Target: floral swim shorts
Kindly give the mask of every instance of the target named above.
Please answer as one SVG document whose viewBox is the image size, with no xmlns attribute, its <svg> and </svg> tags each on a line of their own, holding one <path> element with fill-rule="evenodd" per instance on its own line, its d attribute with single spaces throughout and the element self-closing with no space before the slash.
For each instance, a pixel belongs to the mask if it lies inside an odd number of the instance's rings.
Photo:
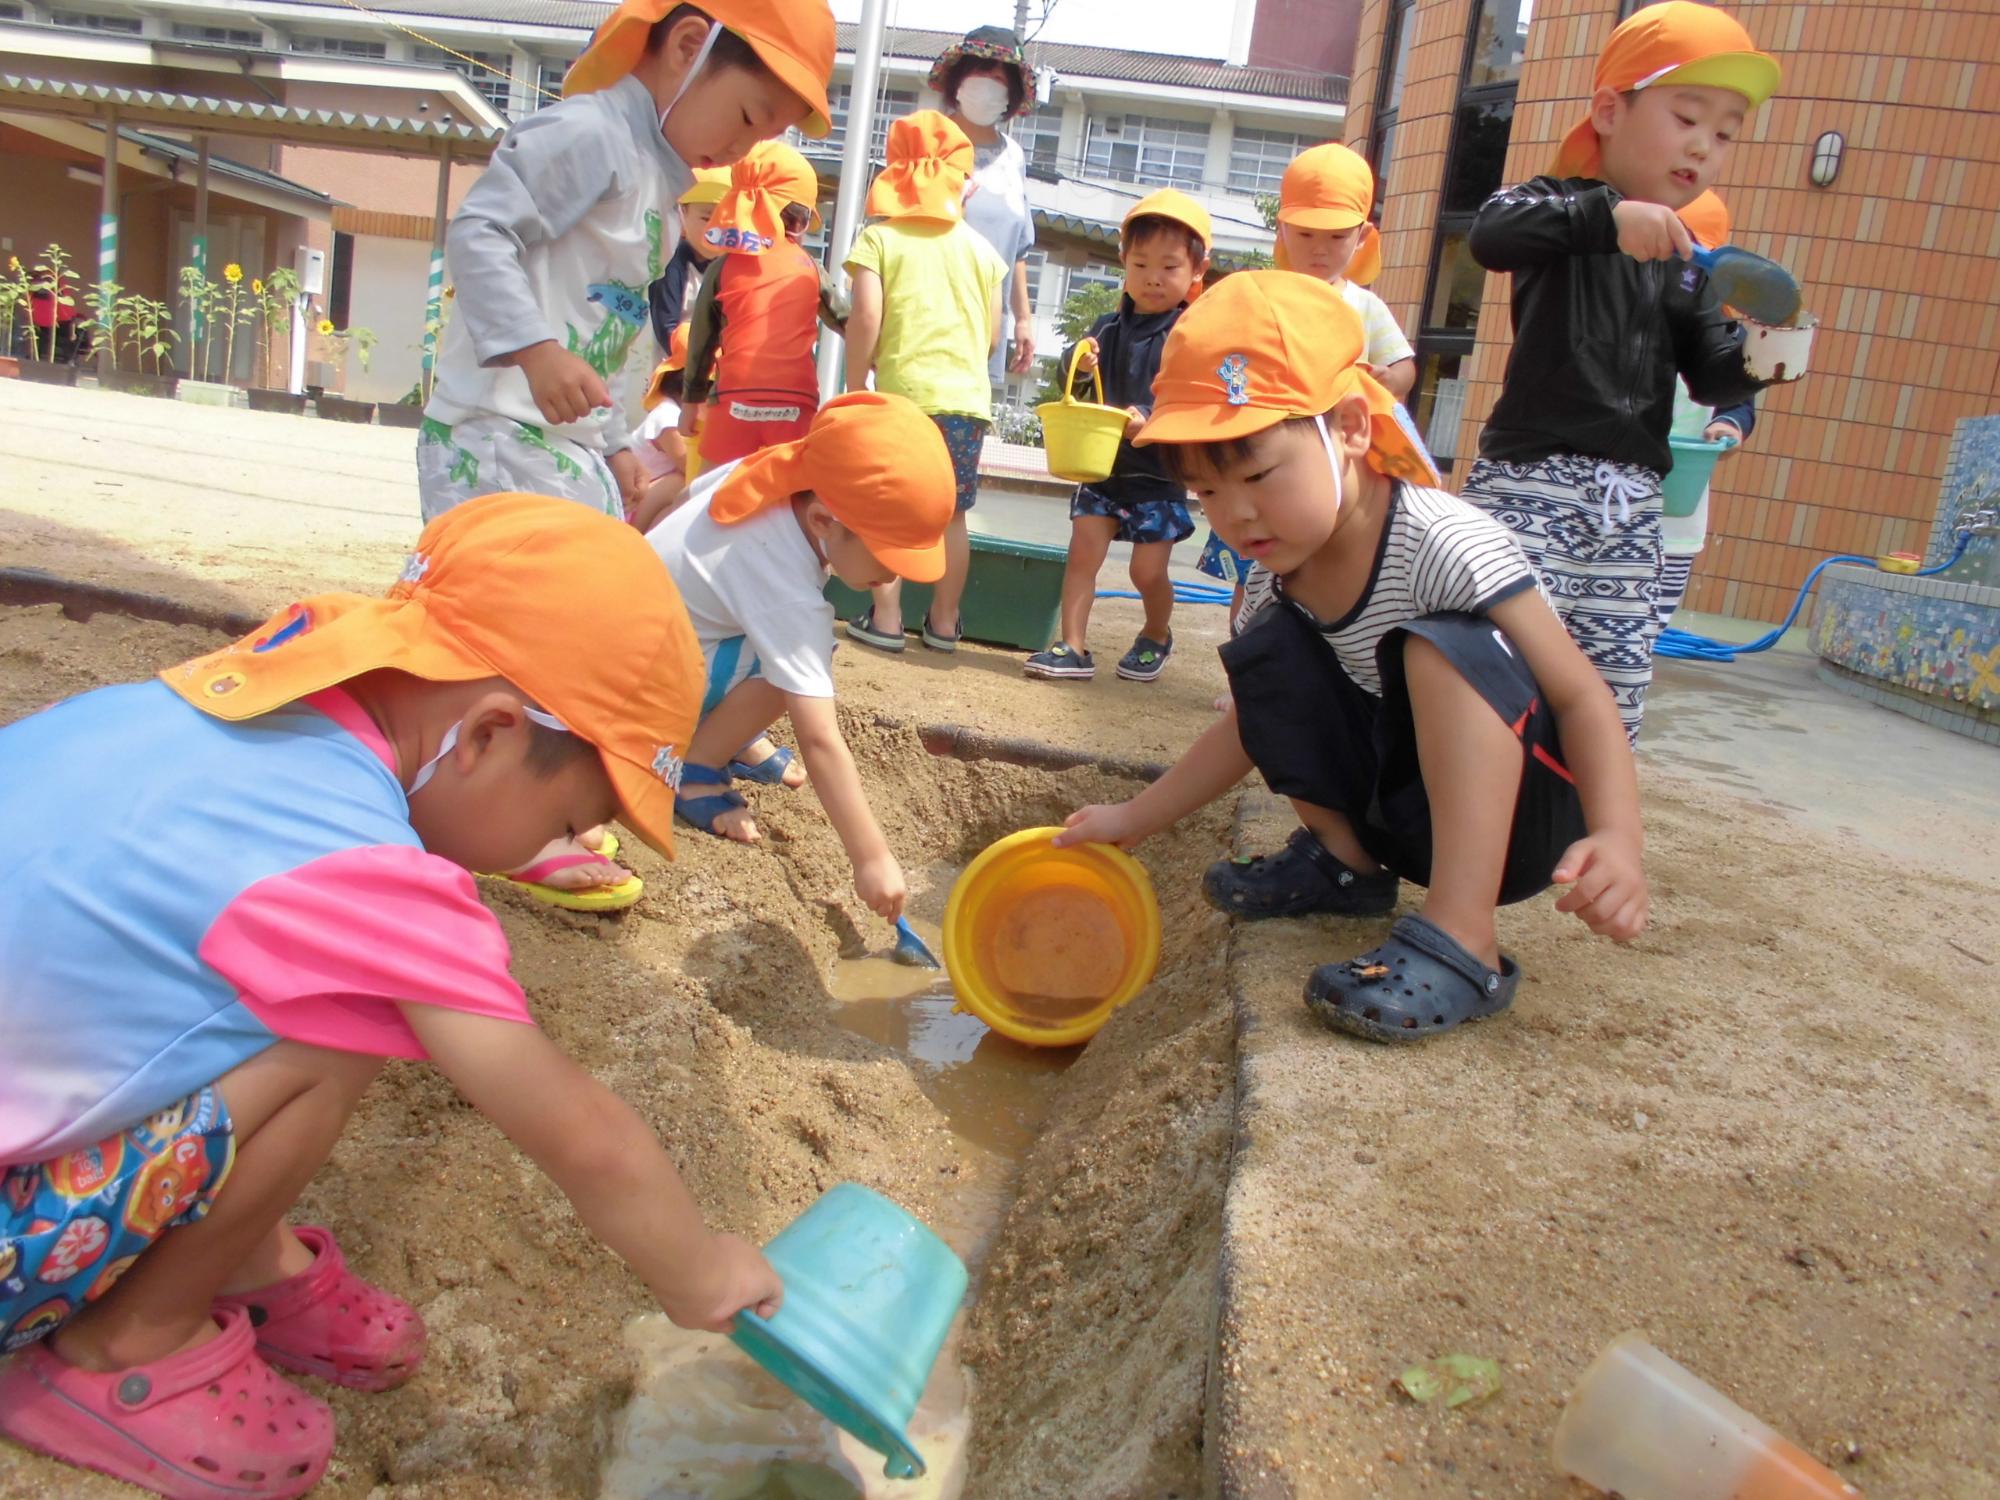
<svg viewBox="0 0 2000 1500">
<path fill-rule="evenodd" d="M 101 1297 L 167 1228 L 198 1221 L 207 1214 L 234 1161 L 234 1129 L 218 1092 L 211 1086 L 157 1113 L 128 1131 L 44 1162 L 0 1167 L 0 1352 L 15 1350 L 52 1332 L 82 1306 Z"/>
</svg>

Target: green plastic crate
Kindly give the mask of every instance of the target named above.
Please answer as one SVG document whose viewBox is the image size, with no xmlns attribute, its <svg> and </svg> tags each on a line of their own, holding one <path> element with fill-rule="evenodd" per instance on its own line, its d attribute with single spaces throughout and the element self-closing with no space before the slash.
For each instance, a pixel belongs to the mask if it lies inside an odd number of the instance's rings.
<svg viewBox="0 0 2000 1500">
<path fill-rule="evenodd" d="M 971 535 L 972 556 L 969 580 L 962 608 L 964 636 L 978 642 L 1035 652 L 1052 643 L 1059 629 L 1061 588 L 1067 553 L 1060 548 L 975 533 Z M 902 614 L 909 632 L 920 630 L 934 592 L 930 586 L 906 582 L 902 591 Z M 870 600 L 835 579 L 830 579 L 824 593 L 842 620 L 857 616 Z"/>
</svg>

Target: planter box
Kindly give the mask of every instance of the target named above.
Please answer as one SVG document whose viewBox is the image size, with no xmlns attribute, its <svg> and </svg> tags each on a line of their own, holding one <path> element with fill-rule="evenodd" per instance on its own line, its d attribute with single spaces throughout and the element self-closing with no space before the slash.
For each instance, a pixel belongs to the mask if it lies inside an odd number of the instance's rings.
<svg viewBox="0 0 2000 1500">
<path fill-rule="evenodd" d="M 13 356 L 0 356 L 0 378 L 17 378 L 20 373 L 20 360 Z"/>
<path fill-rule="evenodd" d="M 962 606 L 962 628 L 967 639 L 1032 652 L 1047 648 L 1059 629 L 1062 580 L 1066 562 L 1065 549 L 976 534 L 971 535 L 972 559 L 966 594 Z M 908 632 L 919 631 L 934 592 L 929 585 L 904 583 L 901 608 Z M 870 603 L 869 597 L 847 588 L 836 578 L 829 581 L 825 593 L 841 619 L 852 618 Z"/>
<path fill-rule="evenodd" d="M 114 371 L 100 378 L 100 387 L 107 389 L 173 400 L 180 380 L 178 375 L 153 374 L 137 371 Z"/>
<path fill-rule="evenodd" d="M 246 393 L 250 410 L 259 412 L 304 415 L 307 398 L 303 392 L 297 393 L 280 389 L 250 387 Z"/>
<path fill-rule="evenodd" d="M 376 410 L 376 417 L 380 426 L 413 429 L 420 427 L 424 416 L 424 407 L 401 402 L 380 404 Z"/>
<path fill-rule="evenodd" d="M 323 394 L 316 399 L 315 406 L 320 417 L 332 420 L 366 425 L 372 423 L 375 412 L 375 403 L 354 401 L 342 397 Z"/>
<path fill-rule="evenodd" d="M 192 404 L 220 407 L 232 407 L 237 389 L 228 383 L 189 379 L 181 379 L 176 393 L 179 400 Z"/>
<path fill-rule="evenodd" d="M 77 365 L 70 363 L 54 363 L 43 360 L 21 360 L 20 365 L 20 378 L 35 383 L 74 387 L 77 383 L 79 371 Z"/>
</svg>

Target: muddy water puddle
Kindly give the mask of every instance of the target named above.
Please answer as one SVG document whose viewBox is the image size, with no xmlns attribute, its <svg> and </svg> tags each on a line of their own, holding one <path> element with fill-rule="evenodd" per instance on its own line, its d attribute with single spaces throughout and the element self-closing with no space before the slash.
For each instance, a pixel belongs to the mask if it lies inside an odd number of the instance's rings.
<svg viewBox="0 0 2000 1500">
<path fill-rule="evenodd" d="M 971 1416 L 970 1377 L 957 1359 L 963 1312 L 945 1345 L 907 1435 L 928 1464 L 925 1476 L 908 1482 L 885 1479 L 881 1457 L 825 1420 L 758 1368 L 725 1337 L 680 1330 L 656 1313 L 633 1320 L 625 1336 L 642 1364 L 635 1398 L 619 1422 L 600 1500 L 961 1500 Z M 880 953 L 839 960 L 826 980 L 832 1021 L 905 1059 L 920 1089 L 942 1112 L 965 1158 L 959 1188 L 931 1227 L 968 1263 L 976 1290 L 980 1267 L 1014 1190 L 1019 1164 L 1045 1120 L 1055 1083 L 1077 1049 L 1043 1050 L 1016 1044 L 955 1007 L 950 983 L 940 971 L 903 966 Z M 921 905 L 912 923 L 935 953 L 942 947 L 936 924 L 923 921 Z M 934 884 L 938 905 L 949 876 Z"/>
</svg>

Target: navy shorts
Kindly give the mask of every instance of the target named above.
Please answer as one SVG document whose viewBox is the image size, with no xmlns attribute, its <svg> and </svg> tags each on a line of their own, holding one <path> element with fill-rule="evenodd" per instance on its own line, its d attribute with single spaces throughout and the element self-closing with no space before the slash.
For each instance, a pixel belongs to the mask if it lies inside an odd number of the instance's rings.
<svg viewBox="0 0 2000 1500">
<path fill-rule="evenodd" d="M 1411 620 L 1385 636 L 1377 652 L 1384 693 L 1378 700 L 1345 674 L 1330 643 L 1294 608 L 1281 602 L 1260 612 L 1241 635 L 1221 647 L 1244 747 L 1274 792 L 1342 813 L 1369 854 L 1403 878 L 1427 887 L 1431 872 L 1433 827 L 1403 663 L 1405 637 L 1421 637 L 1438 649 L 1510 729 L 1522 748 L 1514 822 L 1497 898 L 1503 904 L 1526 900 L 1546 889 L 1563 853 L 1586 832 L 1580 798 L 1562 757 L 1555 719 L 1526 663 L 1490 619 L 1467 614 L 1439 614 Z"/>
<path fill-rule="evenodd" d="M 1073 519 L 1088 516 L 1109 518 L 1118 522 L 1114 540 L 1136 544 L 1177 543 L 1192 535 L 1194 524 L 1184 500 L 1170 497 L 1136 500 L 1127 500 L 1111 496 L 1091 486 L 1080 486 L 1073 497 L 1069 511 Z"/>
<path fill-rule="evenodd" d="M 956 511 L 963 514 L 973 508 L 977 497 L 979 464 L 985 436 L 990 427 L 989 421 L 962 414 L 932 414 L 931 418 L 943 435 L 952 462 L 956 484 Z"/>
</svg>

